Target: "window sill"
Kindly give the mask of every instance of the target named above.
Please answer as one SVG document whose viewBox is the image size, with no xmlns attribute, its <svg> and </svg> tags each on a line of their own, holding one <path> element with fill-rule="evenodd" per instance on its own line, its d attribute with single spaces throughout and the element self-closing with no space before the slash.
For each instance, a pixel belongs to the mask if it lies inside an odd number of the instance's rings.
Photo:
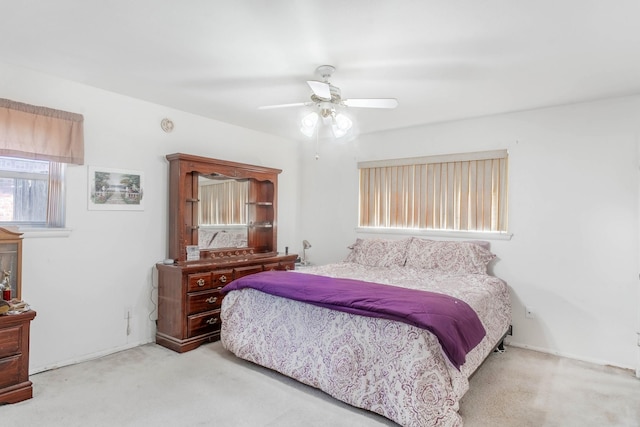
<svg viewBox="0 0 640 427">
<path fill-rule="evenodd" d="M 405 229 L 407 228 L 386 228 L 364 227 L 356 227 L 356 233 L 381 234 L 403 235 L 420 236 L 442 237 L 455 238 L 459 238 L 485 240 L 511 240 L 513 233 L 495 232 L 463 231 L 445 230 Z"/>
<path fill-rule="evenodd" d="M 48 238 L 69 237 L 73 229 L 67 228 L 48 228 L 26 227 L 19 227 L 19 232 L 23 233 L 23 238 Z"/>
</svg>

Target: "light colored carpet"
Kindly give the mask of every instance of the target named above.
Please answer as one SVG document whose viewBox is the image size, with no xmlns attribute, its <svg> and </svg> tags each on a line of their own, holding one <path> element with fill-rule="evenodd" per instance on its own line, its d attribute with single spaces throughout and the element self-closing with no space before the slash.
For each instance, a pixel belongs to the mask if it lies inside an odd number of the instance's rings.
<svg viewBox="0 0 640 427">
<path fill-rule="evenodd" d="M 33 375 L 34 399 L 0 408 L 1 424 L 27 426 L 218 426 L 223 427 L 266 426 L 396 426 L 393 422 L 374 414 L 348 406 L 319 391 L 273 372 L 236 358 L 217 342 L 183 354 L 178 354 L 153 343 L 91 361 Z M 597 366 L 508 346 L 506 353 L 492 355 L 472 378 L 470 391 L 463 398 L 460 411 L 467 427 L 536 426 L 640 426 L 640 381 L 629 371 Z"/>
<path fill-rule="evenodd" d="M 598 427 L 613 426 L 640 427 L 640 381 L 632 371 L 581 362 L 534 351 L 511 347 L 507 347 L 505 354 L 492 354 L 471 378 L 469 391 L 463 396 L 459 412 L 465 421 L 465 427 L 505 426 L 532 427 L 574 427 L 591 426 Z"/>
</svg>

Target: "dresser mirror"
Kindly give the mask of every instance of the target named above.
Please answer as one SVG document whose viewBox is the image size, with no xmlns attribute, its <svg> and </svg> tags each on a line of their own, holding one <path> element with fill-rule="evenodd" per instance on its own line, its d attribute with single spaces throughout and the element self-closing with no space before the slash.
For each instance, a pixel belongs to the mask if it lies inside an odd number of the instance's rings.
<svg viewBox="0 0 640 427">
<path fill-rule="evenodd" d="M 191 155 L 177 153 L 166 156 L 170 164 L 169 191 L 169 258 L 182 262 L 187 260 L 187 247 L 197 247 L 200 253 L 199 260 L 214 259 L 252 255 L 272 255 L 277 252 L 277 178 L 281 170 L 277 169 Z"/>
<path fill-rule="evenodd" d="M 244 248 L 248 247 L 248 211 L 247 207 L 249 191 L 249 179 L 233 179 L 219 175 L 207 175 L 199 174 L 198 179 L 198 245 L 200 249 Z"/>
</svg>

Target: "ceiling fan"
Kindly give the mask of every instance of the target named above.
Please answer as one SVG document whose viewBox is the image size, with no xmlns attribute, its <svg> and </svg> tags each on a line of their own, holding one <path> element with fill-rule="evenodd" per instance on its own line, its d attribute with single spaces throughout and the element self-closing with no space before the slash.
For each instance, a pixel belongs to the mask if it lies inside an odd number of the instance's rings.
<svg viewBox="0 0 640 427">
<path fill-rule="evenodd" d="M 295 103 L 261 106 L 262 110 L 316 105 L 318 112 L 313 112 L 302 118 L 301 129 L 302 133 L 312 137 L 320 117 L 324 122 L 331 125 L 335 137 L 344 136 L 352 126 L 351 118 L 340 112 L 343 107 L 374 108 L 392 109 L 398 107 L 398 101 L 394 98 L 364 98 L 342 99 L 340 89 L 328 82 L 336 68 L 330 65 L 320 65 L 315 72 L 321 76 L 322 81 L 311 80 L 307 82 L 312 92 L 310 97 L 311 101 Z"/>
</svg>

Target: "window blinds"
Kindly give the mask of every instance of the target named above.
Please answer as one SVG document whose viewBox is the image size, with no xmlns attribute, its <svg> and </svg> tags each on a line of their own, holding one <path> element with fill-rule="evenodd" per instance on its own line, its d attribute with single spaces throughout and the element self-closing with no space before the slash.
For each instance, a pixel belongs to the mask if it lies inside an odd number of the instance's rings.
<svg viewBox="0 0 640 427">
<path fill-rule="evenodd" d="M 248 185 L 247 181 L 240 181 L 230 180 L 211 184 L 201 185 L 199 191 L 200 204 L 199 217 L 199 224 L 214 225 L 247 224 L 247 210 L 246 205 L 248 198 Z"/>
<path fill-rule="evenodd" d="M 508 154 L 506 150 L 493 151 L 367 162 L 358 163 L 360 179 L 359 214 L 359 227 L 405 228 L 442 230 L 507 232 L 507 166 Z"/>
</svg>

